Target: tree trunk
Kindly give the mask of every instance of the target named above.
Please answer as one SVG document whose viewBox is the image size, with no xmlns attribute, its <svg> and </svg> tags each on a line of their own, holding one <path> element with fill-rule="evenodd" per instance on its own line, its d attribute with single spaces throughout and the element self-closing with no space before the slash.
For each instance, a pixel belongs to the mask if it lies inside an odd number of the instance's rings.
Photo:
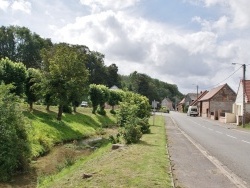
<svg viewBox="0 0 250 188">
<path fill-rule="evenodd" d="M 73 112 L 76 113 L 76 106 L 74 104 L 73 108 Z"/>
<path fill-rule="evenodd" d="M 31 112 L 33 109 L 33 102 L 31 102 L 29 103 L 30 109 Z"/>
<path fill-rule="evenodd" d="M 62 117 L 63 109 L 63 105 L 59 105 L 57 119 L 59 121 L 61 121 Z"/>
<path fill-rule="evenodd" d="M 51 107 L 49 106 L 51 105 L 47 104 L 46 109 L 47 111 L 51 110 L 49 108 Z"/>
</svg>

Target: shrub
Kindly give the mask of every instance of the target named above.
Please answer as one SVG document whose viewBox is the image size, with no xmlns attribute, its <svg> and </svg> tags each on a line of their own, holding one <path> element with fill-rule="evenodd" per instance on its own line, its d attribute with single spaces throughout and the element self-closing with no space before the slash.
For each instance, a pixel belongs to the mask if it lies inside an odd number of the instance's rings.
<svg viewBox="0 0 250 188">
<path fill-rule="evenodd" d="M 65 113 L 72 114 L 72 107 L 67 105 L 64 105 L 63 108 L 63 112 Z"/>
<path fill-rule="evenodd" d="M 143 134 L 147 134 L 151 132 L 150 129 L 150 125 L 148 121 L 148 118 L 143 118 L 145 119 L 140 119 L 138 122 L 139 127 L 140 125 L 141 131 Z"/>
<path fill-rule="evenodd" d="M 127 123 L 126 123 L 124 128 L 122 129 L 121 130 L 120 134 L 122 135 L 126 143 L 127 144 L 138 143 L 140 139 L 142 136 L 141 128 L 140 126 L 135 124 L 131 121 Z"/>
<path fill-rule="evenodd" d="M 25 127 L 25 120 L 21 110 L 17 102 L 17 97 L 10 93 L 11 86 L 0 85 L 0 181 L 5 181 L 9 180 L 14 173 L 19 170 L 20 171 L 24 170 L 27 166 L 30 155 L 30 149 L 28 143 L 28 139 Z"/>
</svg>

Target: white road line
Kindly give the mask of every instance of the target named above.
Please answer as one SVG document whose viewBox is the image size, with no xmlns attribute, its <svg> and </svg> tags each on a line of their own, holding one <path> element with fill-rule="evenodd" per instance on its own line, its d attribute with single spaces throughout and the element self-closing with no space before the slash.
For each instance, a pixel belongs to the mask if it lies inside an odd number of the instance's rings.
<svg viewBox="0 0 250 188">
<path fill-rule="evenodd" d="M 209 152 L 204 149 L 206 148 L 204 148 L 189 136 L 181 129 L 180 128 L 172 117 L 171 118 L 174 124 L 178 129 L 193 145 L 209 160 L 221 171 L 221 173 L 225 175 L 232 183 L 236 185 L 236 187 L 241 188 L 247 188 L 247 187 L 244 181 L 224 165 L 217 159 L 208 153 Z"/>
<path fill-rule="evenodd" d="M 227 134 L 227 136 L 232 138 L 237 139 L 236 137 L 232 136 Z"/>
<path fill-rule="evenodd" d="M 208 129 L 208 130 L 213 131 L 213 129 L 209 128 Z"/>
<path fill-rule="evenodd" d="M 216 131 L 216 133 L 220 134 L 224 134 L 222 132 L 218 131 Z"/>
<path fill-rule="evenodd" d="M 245 143 L 250 144 L 250 142 L 244 140 L 240 140 Z"/>
</svg>

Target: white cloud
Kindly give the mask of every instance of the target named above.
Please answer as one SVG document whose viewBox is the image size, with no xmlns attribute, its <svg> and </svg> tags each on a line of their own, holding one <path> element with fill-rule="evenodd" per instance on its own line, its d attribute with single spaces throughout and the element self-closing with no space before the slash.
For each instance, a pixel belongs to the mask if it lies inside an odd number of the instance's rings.
<svg viewBox="0 0 250 188">
<path fill-rule="evenodd" d="M 0 0 L 0 9 L 4 10 L 2 11 L 7 11 L 8 6 L 9 8 L 10 2 L 6 0 Z"/>
<path fill-rule="evenodd" d="M 23 0 L 17 0 L 19 1 L 14 1 L 11 6 L 12 10 L 17 11 L 19 11 L 29 14 L 31 13 L 31 3 L 27 1 Z"/>
<path fill-rule="evenodd" d="M 118 0 L 119 1 L 109 0 L 80 0 L 80 4 L 81 2 L 82 4 L 90 7 L 93 13 L 100 12 L 104 10 L 110 9 L 115 10 L 119 10 L 133 6 L 139 2 L 141 1 L 139 0 L 128 0 L 124 1 Z"/>
</svg>

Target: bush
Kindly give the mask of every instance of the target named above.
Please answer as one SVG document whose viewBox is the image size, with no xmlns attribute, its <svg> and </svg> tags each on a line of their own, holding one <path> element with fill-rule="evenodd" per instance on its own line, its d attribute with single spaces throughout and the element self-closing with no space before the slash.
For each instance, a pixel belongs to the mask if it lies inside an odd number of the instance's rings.
<svg viewBox="0 0 250 188">
<path fill-rule="evenodd" d="M 11 176 L 17 171 L 22 171 L 26 169 L 30 155 L 30 149 L 28 143 L 28 139 L 25 127 L 25 120 L 21 110 L 17 102 L 16 102 L 18 98 L 10 93 L 10 86 L 0 85 L 0 181 L 5 181 L 10 180 Z"/>
<path fill-rule="evenodd" d="M 141 131 L 143 134 L 147 134 L 151 132 L 150 129 L 150 125 L 148 121 L 148 118 L 143 118 L 145 119 L 141 119 L 138 121 L 138 125 L 141 127 Z"/>
<path fill-rule="evenodd" d="M 140 139 L 142 136 L 141 128 L 140 126 L 135 124 L 131 122 L 129 122 L 129 124 L 128 122 L 122 130 L 121 128 L 121 132 L 120 132 L 124 139 L 126 143 L 127 144 L 138 143 Z"/>
<path fill-rule="evenodd" d="M 72 107 L 67 105 L 64 105 L 63 108 L 63 112 L 65 113 L 72 114 Z"/>
</svg>

